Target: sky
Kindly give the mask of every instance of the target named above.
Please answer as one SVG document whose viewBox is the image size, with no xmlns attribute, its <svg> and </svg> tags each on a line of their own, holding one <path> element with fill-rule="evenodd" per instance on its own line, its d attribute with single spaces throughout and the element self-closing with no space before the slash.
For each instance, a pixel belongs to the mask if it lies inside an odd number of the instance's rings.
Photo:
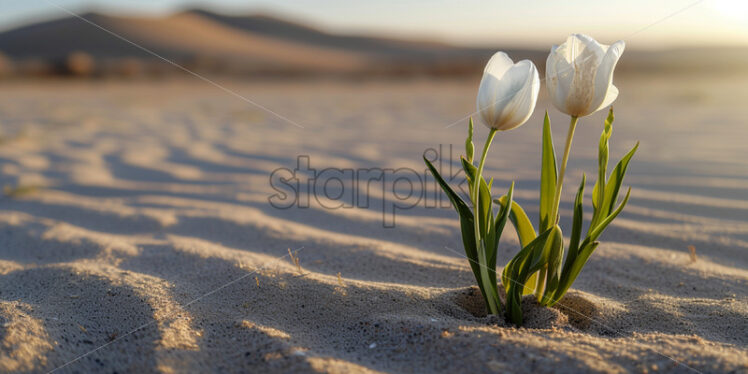
<svg viewBox="0 0 748 374">
<path fill-rule="evenodd" d="M 542 47 L 563 42 L 567 34 L 575 32 L 587 33 L 604 43 L 622 39 L 631 47 L 644 49 L 692 46 L 716 46 L 733 45 L 748 46 L 748 0 L 630 0 L 626 1 L 574 0 L 559 1 L 555 0 L 492 1 L 484 0 L 378 0 L 374 1 L 348 0 L 215 0 L 210 2 L 191 0 L 0 0 L 0 30 L 9 29 L 23 24 L 64 15 L 60 7 L 76 12 L 91 10 L 117 14 L 158 16 L 185 9 L 199 7 L 230 14 L 265 13 L 303 22 L 331 32 L 366 34 L 434 40 L 456 44 L 481 46 Z"/>
</svg>

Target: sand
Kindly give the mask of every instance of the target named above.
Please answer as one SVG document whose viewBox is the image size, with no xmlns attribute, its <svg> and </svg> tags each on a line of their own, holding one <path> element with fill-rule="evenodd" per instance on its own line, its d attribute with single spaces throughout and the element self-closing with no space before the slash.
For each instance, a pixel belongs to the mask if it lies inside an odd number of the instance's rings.
<svg viewBox="0 0 748 374">
<path fill-rule="evenodd" d="M 0 88 L 0 178 L 8 188 L 0 208 L 0 372 L 288 372 L 527 372 L 748 372 L 748 147 L 748 127 L 740 110 L 748 96 L 747 79 L 730 77 L 701 79 L 625 77 L 620 80 L 611 153 L 616 160 L 639 139 L 642 143 L 625 184 L 634 186 L 627 209 L 602 237 L 602 243 L 559 308 L 541 309 L 526 300 L 526 327 L 516 328 L 495 317 L 485 317 L 461 244 L 456 214 L 449 208 L 429 207 L 440 194 L 431 183 L 416 207 L 396 210 L 393 228 L 382 208 L 413 203 L 415 198 L 399 201 L 390 184 L 374 184 L 357 195 L 361 202 L 369 198 L 368 208 L 333 208 L 335 195 L 310 200 L 309 207 L 272 207 L 270 173 L 279 168 L 296 169 L 298 155 L 308 155 L 311 168 L 410 168 L 424 173 L 420 155 L 428 148 L 454 144 L 452 160 L 460 153 L 467 123 L 460 119 L 473 110 L 477 80 L 454 81 L 225 83 L 232 89 L 301 125 L 302 129 L 199 81 L 143 83 L 4 83 Z M 562 143 L 567 122 L 543 97 L 529 124 L 496 137 L 486 173 L 497 178 L 493 189 L 498 195 L 516 179 L 518 201 L 536 217 L 541 113 L 550 109 L 557 144 Z M 596 145 L 604 113 L 582 119 L 575 141 L 567 181 L 576 186 L 583 171 L 594 175 Z M 507 229 L 500 246 L 499 264 L 505 263 L 518 249 L 517 235 Z M 567 232 L 573 187 L 564 189 L 561 223 Z M 407 185 L 397 184 L 401 197 L 407 194 Z"/>
</svg>

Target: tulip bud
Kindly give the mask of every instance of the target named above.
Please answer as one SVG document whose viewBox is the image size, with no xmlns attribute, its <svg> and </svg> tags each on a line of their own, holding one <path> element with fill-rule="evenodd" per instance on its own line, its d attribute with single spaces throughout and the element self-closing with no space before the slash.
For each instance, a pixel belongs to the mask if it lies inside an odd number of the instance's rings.
<svg viewBox="0 0 748 374">
<path fill-rule="evenodd" d="M 534 64 L 528 60 L 522 60 L 515 64 L 504 52 L 496 52 L 486 66 L 479 88 L 477 99 L 477 109 L 483 122 L 487 127 L 502 131 L 513 129 L 525 123 L 533 112 L 537 99 L 540 85 L 538 72 Z"/>
<path fill-rule="evenodd" d="M 468 162 L 472 163 L 473 162 L 474 154 L 474 144 L 472 140 L 473 138 L 474 129 L 472 117 L 469 120 L 469 129 L 468 136 L 465 143 L 466 153 L 466 157 L 468 161 Z"/>
<path fill-rule="evenodd" d="M 590 37 L 582 34 L 571 34 L 563 44 L 552 47 L 546 63 L 546 84 L 551 100 L 556 108 L 565 113 L 575 117 L 587 116 L 611 104 L 618 97 L 618 90 L 612 83 L 614 69 L 625 48 L 625 42 L 619 41 L 610 46 L 601 44 Z"/>
</svg>

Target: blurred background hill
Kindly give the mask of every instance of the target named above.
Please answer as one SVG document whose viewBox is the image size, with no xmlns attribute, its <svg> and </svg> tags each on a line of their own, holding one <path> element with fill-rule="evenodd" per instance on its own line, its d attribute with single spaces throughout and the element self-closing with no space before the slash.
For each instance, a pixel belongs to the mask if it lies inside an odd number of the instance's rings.
<svg viewBox="0 0 748 374">
<path fill-rule="evenodd" d="M 82 14 L 80 18 L 72 16 L 30 23 L 0 33 L 0 75 L 28 77 L 64 75 L 91 77 L 130 77 L 181 74 L 185 72 L 163 61 L 157 55 L 193 71 L 206 74 L 273 77 L 278 76 L 376 76 L 433 75 L 445 76 L 478 75 L 486 61 L 496 49 L 509 50 L 515 59 L 529 58 L 543 68 L 547 50 L 507 48 L 500 45 L 480 47 L 422 40 L 336 33 L 266 14 L 231 15 L 200 9 L 192 9 L 163 16 L 120 16 L 91 12 Z M 644 72 L 669 72 L 729 73 L 748 68 L 748 47 L 700 47 L 627 51 L 619 69 L 621 73 Z"/>
</svg>

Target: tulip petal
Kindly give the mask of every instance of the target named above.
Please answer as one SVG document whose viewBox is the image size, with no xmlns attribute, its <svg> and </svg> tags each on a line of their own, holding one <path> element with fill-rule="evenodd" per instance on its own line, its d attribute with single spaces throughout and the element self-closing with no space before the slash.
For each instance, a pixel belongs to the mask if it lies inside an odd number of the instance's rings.
<svg viewBox="0 0 748 374">
<path fill-rule="evenodd" d="M 594 85 L 595 73 L 606 52 L 607 48 L 585 34 L 571 34 L 562 45 L 552 48 L 548 59 L 547 68 L 550 76 L 549 93 L 555 106 L 561 111 L 574 116 L 581 116 L 589 114 L 594 97 Z"/>
<path fill-rule="evenodd" d="M 509 99 L 500 97 L 503 93 L 500 87 L 500 79 L 497 79 L 494 75 L 488 74 L 484 74 L 480 84 L 477 99 L 476 101 L 477 111 L 482 121 L 490 129 L 498 118 L 498 114 L 496 108 L 501 108 L 504 104 L 502 99 L 507 100 Z"/>
<path fill-rule="evenodd" d="M 566 99 L 568 95 L 568 90 L 570 89 L 573 77 L 573 67 L 566 59 L 562 57 L 559 47 L 554 45 L 551 50 L 546 62 L 546 84 L 550 98 L 554 106 L 562 112 L 566 112 L 565 107 Z"/>
<path fill-rule="evenodd" d="M 498 79 L 501 79 L 504 75 L 514 64 L 513 60 L 504 52 L 496 52 L 489 61 L 484 69 L 484 75 L 488 74 L 492 75 Z"/>
<path fill-rule="evenodd" d="M 481 80 L 476 101 L 477 107 L 477 111 L 482 121 L 487 127 L 491 128 L 499 118 L 500 110 L 511 97 L 501 86 L 501 80 L 506 73 L 514 64 L 505 52 L 497 52 L 492 57 L 487 64 L 484 70 L 484 74 Z"/>
<path fill-rule="evenodd" d="M 568 61 L 573 61 L 577 62 L 581 59 L 587 58 L 592 55 L 598 62 L 604 56 L 607 51 L 607 46 L 601 44 L 591 37 L 584 34 L 573 34 L 567 38 L 567 41 L 571 46 L 569 53 L 573 58 Z"/>
<path fill-rule="evenodd" d="M 540 85 L 537 69 L 531 61 L 525 59 L 515 64 L 504 52 L 497 52 L 487 64 L 479 87 L 477 101 L 477 109 L 481 119 L 487 127 L 504 131 L 520 126 L 528 119 L 535 107 Z"/>
<path fill-rule="evenodd" d="M 614 70 L 625 48 L 625 43 L 620 40 L 609 47 L 598 68 L 595 76 L 594 89 L 594 99 L 591 105 L 592 111 L 591 113 L 608 106 L 618 97 L 618 90 L 612 84 Z"/>
<path fill-rule="evenodd" d="M 571 86 L 566 101 L 565 106 L 569 114 L 577 116 L 583 116 L 591 113 L 592 105 L 595 98 L 594 85 L 595 75 L 601 59 L 604 55 L 600 46 L 597 42 L 585 36 L 585 38 L 572 39 L 574 42 L 570 48 L 580 50 L 576 52 L 576 57 L 572 62 L 574 67 Z M 582 42 L 587 43 L 582 46 L 576 45 Z"/>
<path fill-rule="evenodd" d="M 623 51 L 623 42 L 616 43 L 612 46 L 603 45 L 587 35 L 581 34 L 571 34 L 563 44 L 553 47 L 547 59 L 546 68 L 546 81 L 552 102 L 560 111 L 575 116 L 583 116 L 588 115 L 600 108 L 606 98 L 607 93 L 612 81 L 612 72 L 618 59 Z"/>
<path fill-rule="evenodd" d="M 539 75 L 536 67 L 530 60 L 522 60 L 509 70 L 505 76 L 509 79 L 507 88 L 509 92 L 514 92 L 511 99 L 502 110 L 501 117 L 504 118 L 498 129 L 504 131 L 518 127 L 527 121 L 534 110 L 540 86 Z"/>
<path fill-rule="evenodd" d="M 619 93 L 619 91 L 616 86 L 612 85 L 608 88 L 608 90 L 602 104 L 600 106 L 596 111 L 602 109 L 611 105 L 616 99 Z"/>
</svg>

